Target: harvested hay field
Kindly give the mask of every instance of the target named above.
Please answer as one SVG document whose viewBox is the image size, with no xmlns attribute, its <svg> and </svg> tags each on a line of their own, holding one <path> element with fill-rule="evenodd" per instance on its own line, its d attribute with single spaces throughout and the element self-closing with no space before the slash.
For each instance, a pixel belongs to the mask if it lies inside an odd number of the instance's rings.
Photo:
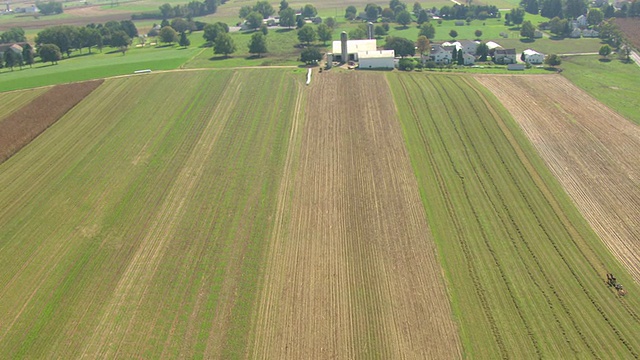
<svg viewBox="0 0 640 360">
<path fill-rule="evenodd" d="M 492 91 L 513 115 L 550 168 L 593 228 L 611 251 L 640 284 L 640 228 L 637 223 L 640 212 L 640 158 L 634 154 L 640 153 L 640 128 L 604 106 L 560 76 L 524 76 L 490 77 L 478 76 L 478 80 Z"/>
<path fill-rule="evenodd" d="M 284 358 L 297 359 L 320 358 L 428 358 L 441 359 L 461 357 L 461 346 L 434 246 L 388 85 L 383 74 L 325 73 L 315 76 L 305 100 L 298 110 L 297 140 L 290 142 L 290 163 L 281 187 L 278 211 L 267 262 L 265 283 L 257 319 L 254 349 L 251 358 Z M 348 88 L 348 92 L 337 91 Z"/>
<path fill-rule="evenodd" d="M 0 102 L 2 105 L 2 114 L 0 114 L 0 123 L 14 112 L 30 102 L 37 97 L 49 89 L 45 88 L 36 88 L 38 89 L 33 89 L 9 92 L 0 93 Z"/>
<path fill-rule="evenodd" d="M 594 234 L 509 114 L 490 93 L 470 77 L 456 75 L 388 73 L 389 78 L 411 160 L 449 287 L 455 316 L 458 321 L 465 357 L 486 359 L 507 358 L 521 359 L 536 358 L 637 358 L 640 352 L 638 296 L 621 297 L 604 283 L 607 271 L 615 273 L 632 294 L 640 289 Z M 509 91 L 516 94 L 522 90 L 514 88 Z"/>
<path fill-rule="evenodd" d="M 31 141 L 59 119 L 94 90 L 102 84 L 102 80 L 88 82 L 58 85 L 49 89 L 29 102 L 25 101 L 31 96 L 39 94 L 39 91 L 26 91 L 23 96 L 16 97 L 8 106 L 16 108 L 7 116 L 0 119 L 0 164 Z"/>
</svg>

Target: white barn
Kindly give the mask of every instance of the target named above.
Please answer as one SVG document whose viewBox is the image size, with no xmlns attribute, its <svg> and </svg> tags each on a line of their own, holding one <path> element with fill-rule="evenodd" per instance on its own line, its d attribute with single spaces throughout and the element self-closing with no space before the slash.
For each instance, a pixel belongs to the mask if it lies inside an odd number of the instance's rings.
<svg viewBox="0 0 640 360">
<path fill-rule="evenodd" d="M 523 51 L 522 56 L 525 62 L 531 64 L 542 64 L 544 61 L 545 55 L 534 50 L 530 49 L 527 49 Z"/>
<path fill-rule="evenodd" d="M 332 48 L 334 61 L 342 62 L 353 61 L 359 61 L 359 53 L 371 51 L 376 51 L 377 47 L 376 39 L 370 39 L 368 40 L 347 40 L 347 53 L 348 59 L 342 59 L 342 41 L 333 41 Z"/>
<path fill-rule="evenodd" d="M 359 64 L 358 69 L 394 69 L 394 62 L 395 54 L 394 50 L 375 50 L 371 51 L 358 52 L 358 56 Z"/>
</svg>

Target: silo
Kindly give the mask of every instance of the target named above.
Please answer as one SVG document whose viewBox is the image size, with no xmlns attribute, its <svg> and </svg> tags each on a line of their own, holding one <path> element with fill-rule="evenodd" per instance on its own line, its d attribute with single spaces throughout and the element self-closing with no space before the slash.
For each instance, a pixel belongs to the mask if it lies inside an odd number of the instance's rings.
<svg viewBox="0 0 640 360">
<path fill-rule="evenodd" d="M 368 39 L 374 39 L 374 25 L 372 22 L 368 22 L 367 27 L 367 33 Z"/>
<path fill-rule="evenodd" d="M 344 30 L 341 34 L 341 62 L 343 63 L 347 63 L 348 61 L 348 49 L 347 45 L 348 41 L 347 34 Z"/>
<path fill-rule="evenodd" d="M 327 58 L 326 67 L 327 69 L 331 69 L 332 67 L 333 59 L 333 55 L 334 54 L 331 53 L 327 54 Z"/>
</svg>

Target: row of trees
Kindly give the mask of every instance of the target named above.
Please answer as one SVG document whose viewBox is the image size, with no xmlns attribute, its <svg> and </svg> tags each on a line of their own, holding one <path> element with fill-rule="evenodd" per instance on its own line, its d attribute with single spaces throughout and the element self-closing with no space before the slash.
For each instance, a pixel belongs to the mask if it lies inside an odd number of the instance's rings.
<svg viewBox="0 0 640 360">
<path fill-rule="evenodd" d="M 619 17 L 635 17 L 640 16 L 640 0 L 635 0 L 629 3 L 625 2 L 621 5 L 620 9 L 616 9 L 613 5 L 607 2 L 603 2 L 601 7 L 589 9 L 587 0 L 521 0 L 520 5 L 526 12 L 533 14 L 539 14 L 550 19 L 556 17 L 561 18 L 576 18 L 589 12 L 596 10 L 602 14 L 604 18 Z"/>
<path fill-rule="evenodd" d="M 73 50 L 78 50 L 81 52 L 83 48 L 87 48 L 90 53 L 94 46 L 101 50 L 104 46 L 121 47 L 127 47 L 131 44 L 132 38 L 138 36 L 138 31 L 133 22 L 129 20 L 119 21 L 111 21 L 104 24 L 90 24 L 84 27 L 65 25 L 49 27 L 39 32 L 34 40 L 38 48 L 46 44 L 51 44 L 56 46 L 60 52 L 65 53 L 69 56 Z"/>
<path fill-rule="evenodd" d="M 478 19 L 483 20 L 489 18 L 498 17 L 500 13 L 497 7 L 492 5 L 472 5 L 456 4 L 452 6 L 446 5 L 441 7 L 439 11 L 434 7 L 430 10 L 422 8 L 420 2 L 415 2 L 413 6 L 412 13 L 408 11 L 407 5 L 399 0 L 391 0 L 388 8 L 383 8 L 373 3 L 366 6 L 363 13 L 358 13 L 356 6 L 350 6 L 346 8 L 345 17 L 350 20 L 361 19 L 375 22 L 379 19 L 384 22 L 395 22 L 405 26 L 409 24 L 413 21 L 412 14 L 416 19 L 416 23 L 421 24 L 430 21 L 433 13 L 438 13 L 441 18 L 446 19 Z"/>
<path fill-rule="evenodd" d="M 23 29 L 19 27 L 14 27 L 0 34 L 0 43 L 11 43 L 26 42 L 26 38 L 25 33 Z"/>
<path fill-rule="evenodd" d="M 227 0 L 204 0 L 203 2 L 195 0 L 184 5 L 178 4 L 172 6 L 171 4 L 167 3 L 162 4 L 159 8 L 162 19 L 169 19 L 179 17 L 188 17 L 188 18 L 207 15 L 215 13 L 220 4 L 224 4 Z"/>
</svg>

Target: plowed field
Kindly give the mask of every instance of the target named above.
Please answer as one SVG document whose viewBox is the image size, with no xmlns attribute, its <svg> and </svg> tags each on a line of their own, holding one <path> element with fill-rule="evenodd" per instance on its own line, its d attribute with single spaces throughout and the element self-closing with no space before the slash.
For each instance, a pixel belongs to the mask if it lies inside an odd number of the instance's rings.
<svg viewBox="0 0 640 360">
<path fill-rule="evenodd" d="M 24 102 L 32 94 L 39 94 L 38 91 L 27 92 L 22 96 L 16 98 L 8 104 L 8 110 L 15 108 L 8 116 L 0 119 L 0 163 L 7 159 L 54 123 L 101 84 L 102 80 L 59 85 L 49 89 L 28 103 Z M 19 109 L 16 104 L 23 104 Z"/>
<path fill-rule="evenodd" d="M 513 115 L 590 224 L 614 255 L 625 265 L 636 281 L 640 283 L 640 228 L 639 224 L 640 204 L 640 157 L 636 156 L 640 151 L 640 128 L 599 103 L 565 79 L 558 76 L 533 77 L 513 76 L 509 77 L 478 77 L 479 81 L 493 91 Z"/>
<path fill-rule="evenodd" d="M 424 358 L 443 359 L 461 357 L 461 348 L 436 253 L 393 103 L 386 80 L 382 74 L 340 74 L 326 73 L 314 77 L 300 121 L 299 140 L 291 160 L 291 167 L 281 190 L 281 203 L 267 263 L 265 287 L 257 319 L 255 347 L 251 357 L 300 359 L 321 358 Z M 342 94 L 336 90 L 349 88 Z"/>
</svg>

